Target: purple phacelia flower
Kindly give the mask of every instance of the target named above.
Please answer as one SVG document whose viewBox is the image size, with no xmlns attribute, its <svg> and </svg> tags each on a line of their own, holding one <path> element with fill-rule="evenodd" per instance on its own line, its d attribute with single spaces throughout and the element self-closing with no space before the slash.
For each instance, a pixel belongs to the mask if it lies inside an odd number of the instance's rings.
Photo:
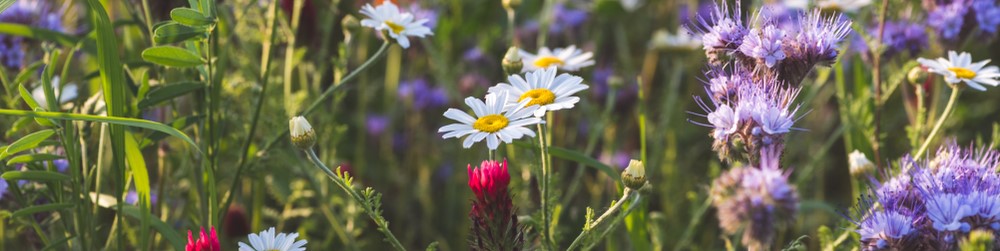
<svg viewBox="0 0 1000 251">
<path fill-rule="evenodd" d="M 916 232 L 913 225 L 915 219 L 909 214 L 885 210 L 887 211 L 875 211 L 855 223 L 859 226 L 857 232 L 861 235 L 862 250 L 889 250 L 894 248 L 900 250 L 905 250 L 902 247 L 912 234 Z M 868 212 L 858 212 L 862 214 Z"/>
<path fill-rule="evenodd" d="M 724 173 L 714 181 L 711 191 L 712 203 L 717 209 L 720 226 L 727 234 L 734 234 L 743 229 L 742 243 L 755 250 L 770 246 L 773 241 L 777 228 L 785 226 L 792 222 L 798 207 L 798 197 L 796 191 L 787 180 L 787 175 L 774 166 L 763 166 L 759 167 L 736 167 Z"/>
<path fill-rule="evenodd" d="M 777 62 L 787 58 L 782 47 L 782 41 L 785 35 L 784 31 L 780 30 L 776 26 L 768 24 L 762 29 L 752 29 L 749 33 L 743 40 L 743 42 L 739 49 L 743 54 L 764 62 L 768 68 L 772 68 Z"/>
<path fill-rule="evenodd" d="M 897 21 L 893 22 L 886 22 L 883 37 L 883 42 L 886 48 L 885 55 L 890 56 L 907 50 L 911 55 L 915 55 L 925 48 L 929 47 L 926 31 L 921 25 L 904 21 Z M 878 31 L 876 26 L 868 30 L 874 34 Z"/>
<path fill-rule="evenodd" d="M 931 11 L 928 16 L 928 25 L 938 32 L 940 37 L 946 40 L 953 40 L 958 38 L 964 24 L 965 16 L 970 6 L 964 1 L 959 0 L 949 4 L 941 5 Z"/>
<path fill-rule="evenodd" d="M 965 203 L 965 196 L 960 194 L 937 194 L 926 199 L 925 207 L 927 211 L 927 216 L 933 221 L 933 228 L 939 231 L 957 231 L 968 232 L 970 229 L 969 223 L 960 222 L 964 217 L 971 216 L 973 210 Z"/>
<path fill-rule="evenodd" d="M 411 80 L 402 82 L 401 81 L 397 94 L 402 99 L 411 101 L 414 109 L 419 110 L 424 110 L 430 108 L 435 108 L 443 106 L 448 103 L 448 96 L 446 91 L 442 88 L 429 86 L 428 80 L 421 78 Z"/>
<path fill-rule="evenodd" d="M 0 199 L 1 201 L 6 193 L 7 193 L 8 187 L 9 186 L 6 180 L 7 179 L 4 179 L 0 178 Z"/>
<path fill-rule="evenodd" d="M 365 121 L 365 125 L 366 131 L 369 136 L 376 136 L 380 135 L 385 132 L 389 125 L 390 121 L 388 117 L 382 115 L 374 114 L 368 114 Z"/>
<path fill-rule="evenodd" d="M 415 20 L 419 20 L 423 19 L 428 20 L 423 24 L 431 30 L 435 29 L 438 21 L 438 14 L 436 10 L 428 8 L 426 9 L 417 4 L 418 3 L 413 3 L 409 5 L 409 11 L 413 16 Z"/>
<path fill-rule="evenodd" d="M 549 34 L 555 34 L 562 33 L 564 30 L 577 28 L 587 21 L 589 14 L 584 10 L 570 8 L 561 3 L 557 3 L 553 9 L 554 20 L 551 23 L 549 27 Z"/>
<path fill-rule="evenodd" d="M 980 29 L 989 34 L 995 34 L 1000 23 L 1000 8 L 994 0 L 975 0 L 973 3 L 973 9 L 975 13 L 976 20 L 978 23 Z"/>
<path fill-rule="evenodd" d="M 735 50 L 740 47 L 743 42 L 744 37 L 749 32 L 742 20 L 739 10 L 739 2 L 735 11 L 731 11 L 726 3 L 720 3 L 715 5 L 709 15 L 699 15 L 698 20 L 698 25 L 687 30 L 696 31 L 701 34 L 703 47 L 706 52 L 706 56 L 716 65 L 720 65 L 719 55 Z"/>
<path fill-rule="evenodd" d="M 45 29 L 62 32 L 63 28 L 59 14 L 49 6 L 48 2 L 39 0 L 19 0 L 0 14 L 0 22 L 20 24 Z M 26 54 L 23 47 L 25 42 L 25 38 L 11 35 L 0 34 L 0 63 L 9 68 L 20 68 L 24 62 Z"/>
<path fill-rule="evenodd" d="M 794 58 L 800 58 L 809 61 L 810 68 L 816 64 L 827 65 L 833 62 L 838 57 L 838 43 L 844 39 L 851 31 L 851 21 L 838 14 L 830 16 L 825 16 L 818 11 L 814 11 L 804 17 L 801 28 L 796 38 L 798 46 L 798 55 Z"/>
</svg>

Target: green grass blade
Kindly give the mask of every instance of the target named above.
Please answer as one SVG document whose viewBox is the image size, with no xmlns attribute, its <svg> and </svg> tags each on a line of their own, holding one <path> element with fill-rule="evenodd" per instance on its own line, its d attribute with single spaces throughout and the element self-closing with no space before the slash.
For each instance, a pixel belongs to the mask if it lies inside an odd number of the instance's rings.
<svg viewBox="0 0 1000 251">
<path fill-rule="evenodd" d="M 55 172 L 45 171 L 9 171 L 3 173 L 0 177 L 7 180 L 26 180 L 47 182 L 52 181 L 58 182 L 59 181 L 66 181 L 71 178 L 67 175 Z"/>
<path fill-rule="evenodd" d="M 142 153 L 133 134 L 126 131 L 125 146 L 127 162 L 132 171 L 132 177 L 135 181 L 135 185 L 139 198 L 139 204 L 141 209 L 141 231 L 140 235 L 143 243 L 148 243 L 148 232 L 150 224 L 149 220 L 151 217 L 150 207 L 151 203 L 150 190 L 150 184 L 148 172 Z"/>
<path fill-rule="evenodd" d="M 117 125 L 142 128 L 162 132 L 181 139 L 192 146 L 197 152 L 201 152 L 197 145 L 192 139 L 182 132 L 174 128 L 164 124 L 152 121 L 140 119 L 108 116 L 101 116 L 71 113 L 49 112 L 36 112 L 21 110 L 0 109 L 0 115 L 8 115 L 29 117 L 36 118 L 42 118 L 81 121 L 99 122 Z"/>
<path fill-rule="evenodd" d="M 1 13 L 14 4 L 15 1 L 13 0 L 0 0 L 0 13 Z"/>
<path fill-rule="evenodd" d="M 21 217 L 30 216 L 36 213 L 52 211 L 67 209 L 74 207 L 75 205 L 71 203 L 56 203 L 54 204 L 37 205 L 25 208 L 16 211 L 11 214 L 11 218 L 17 218 Z"/>
<path fill-rule="evenodd" d="M 620 174 L 616 169 L 588 156 L 585 154 L 578 151 L 554 146 L 549 146 L 549 153 L 554 157 L 579 163 L 596 169 L 604 173 L 614 180 L 616 183 L 620 183 Z M 534 151 L 538 151 L 538 145 L 521 141 L 513 142 L 515 146 Z"/>
</svg>

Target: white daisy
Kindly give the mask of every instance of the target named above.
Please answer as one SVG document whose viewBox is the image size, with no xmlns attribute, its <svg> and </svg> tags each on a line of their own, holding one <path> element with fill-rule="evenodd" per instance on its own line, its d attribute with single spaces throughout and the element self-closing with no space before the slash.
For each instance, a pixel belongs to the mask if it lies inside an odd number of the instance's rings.
<svg viewBox="0 0 1000 251">
<path fill-rule="evenodd" d="M 527 106 L 538 105 L 539 107 L 534 113 L 536 117 L 544 116 L 547 111 L 552 111 L 572 108 L 581 98 L 573 96 L 576 93 L 589 88 L 589 86 L 582 84 L 583 78 L 565 73 L 556 76 L 557 71 L 555 66 L 550 68 L 537 70 L 525 74 L 525 78 L 515 74 L 508 77 L 510 84 L 506 83 L 501 83 L 489 89 L 489 93 L 495 93 L 506 92 L 509 94 L 506 101 L 509 106 L 516 105 L 524 101 L 528 101 Z"/>
<path fill-rule="evenodd" d="M 251 245 L 241 242 L 238 243 L 239 247 L 239 251 L 305 251 L 306 240 L 294 241 L 298 237 L 298 233 L 280 233 L 275 236 L 275 228 L 272 227 L 267 230 L 263 231 L 258 234 L 250 234 L 248 238 Z"/>
<path fill-rule="evenodd" d="M 854 13 L 858 11 L 863 7 L 870 5 L 873 2 L 870 0 L 818 0 L 817 7 L 827 10 L 836 10 L 844 12 Z"/>
<path fill-rule="evenodd" d="M 504 92 L 486 94 L 485 102 L 473 97 L 465 98 L 465 103 L 473 110 L 475 117 L 452 107 L 445 112 L 444 116 L 459 122 L 441 127 L 437 132 L 444 133 L 443 138 L 458 138 L 468 135 L 463 142 L 463 148 L 469 148 L 476 142 L 486 139 L 488 148 L 492 150 L 497 148 L 500 141 L 508 143 L 527 135 L 533 138 L 536 134 L 525 126 L 543 123 L 542 119 L 531 116 L 539 106 L 527 106 L 528 99 L 512 106 L 507 106 L 505 101 L 508 100 L 508 94 Z"/>
<path fill-rule="evenodd" d="M 655 31 L 649 43 L 649 47 L 653 49 L 664 50 L 668 49 L 691 50 L 700 49 L 702 46 L 702 40 L 700 36 L 692 36 L 690 32 L 685 28 L 678 28 L 678 32 L 675 34 L 669 32 L 665 29 L 660 29 Z"/>
<path fill-rule="evenodd" d="M 989 59 L 973 63 L 970 54 L 966 52 L 959 54 L 954 51 L 949 51 L 949 59 L 939 58 L 935 60 L 919 58 L 918 61 L 931 72 L 944 76 L 946 82 L 950 84 L 956 84 L 963 82 L 971 88 L 981 91 L 987 90 L 983 85 L 996 86 L 1000 83 L 996 78 L 1000 78 L 1000 69 L 996 66 L 986 66 L 990 61 Z"/>
<path fill-rule="evenodd" d="M 524 64 L 522 72 L 524 72 L 547 68 L 551 66 L 555 66 L 562 70 L 569 71 L 576 71 L 584 67 L 590 66 L 594 65 L 593 54 L 590 52 L 585 52 L 573 45 L 565 48 L 557 48 L 553 51 L 546 47 L 540 48 L 538 55 L 521 50 Z"/>
<path fill-rule="evenodd" d="M 401 12 L 396 5 L 389 1 L 385 1 L 380 5 L 373 7 L 370 3 L 363 7 L 360 12 L 368 17 L 361 21 L 361 25 L 374 28 L 379 31 L 387 30 L 389 35 L 393 38 L 397 40 L 401 47 L 408 48 L 410 44 L 408 36 L 423 37 L 434 34 L 431 30 L 423 24 L 429 21 L 425 19 L 414 20 L 417 19 L 410 13 Z"/>
</svg>

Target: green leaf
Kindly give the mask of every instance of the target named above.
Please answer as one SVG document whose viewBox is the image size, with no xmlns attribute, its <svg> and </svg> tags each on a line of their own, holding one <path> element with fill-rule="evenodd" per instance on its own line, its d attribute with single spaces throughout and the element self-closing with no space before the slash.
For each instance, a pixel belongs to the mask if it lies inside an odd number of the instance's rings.
<svg viewBox="0 0 1000 251">
<path fill-rule="evenodd" d="M 171 19 L 181 24 L 194 27 L 210 25 L 214 23 L 214 20 L 204 15 L 198 11 L 193 9 L 187 8 L 174 8 L 170 13 Z"/>
<path fill-rule="evenodd" d="M 19 84 L 19 93 L 21 97 L 29 107 L 33 110 L 38 109 L 39 105 L 30 92 L 25 88 L 23 84 Z"/>
<path fill-rule="evenodd" d="M 138 194 L 140 207 L 142 216 L 141 220 L 141 224 L 143 231 L 147 231 L 150 225 L 149 219 L 151 214 L 150 209 L 151 202 L 150 195 L 150 184 L 148 172 L 141 150 L 136 142 L 136 139 L 131 132 L 126 131 L 125 143 L 126 157 L 127 162 L 132 171 L 132 177 L 135 182 L 136 190 Z M 148 232 L 143 232 L 144 236 Z"/>
<path fill-rule="evenodd" d="M 145 99 L 139 101 L 138 106 L 139 109 L 144 109 L 186 94 L 204 88 L 204 84 L 197 82 L 180 82 L 182 83 L 171 84 L 156 88 L 148 92 Z"/>
<path fill-rule="evenodd" d="M 71 203 L 55 203 L 53 204 L 37 205 L 21 209 L 16 211 L 11 214 L 11 218 L 17 218 L 26 216 L 30 216 L 36 213 L 52 211 L 67 209 L 71 208 L 75 205 Z"/>
<path fill-rule="evenodd" d="M 205 62 L 203 59 L 195 53 L 183 48 L 171 46 L 158 46 L 145 49 L 142 53 L 142 58 L 149 62 L 166 66 L 177 67 L 193 67 L 201 65 Z"/>
<path fill-rule="evenodd" d="M 195 148 L 196 151 L 201 152 L 197 145 L 192 139 L 182 132 L 169 126 L 153 121 L 139 119 L 120 117 L 91 115 L 70 113 L 50 112 L 36 112 L 20 110 L 0 109 L 0 115 L 8 115 L 29 117 L 36 118 L 44 118 L 66 120 L 71 120 L 110 123 L 111 124 L 135 127 L 159 131 L 181 139 Z"/>
<path fill-rule="evenodd" d="M 65 157 L 58 155 L 42 153 L 38 154 L 28 154 L 16 156 L 10 159 L 7 163 L 8 166 L 16 164 L 30 163 L 32 162 L 49 161 L 58 159 L 62 159 Z"/>
<path fill-rule="evenodd" d="M 0 177 L 7 180 L 26 180 L 46 182 L 53 181 L 53 182 L 66 181 L 70 179 L 70 176 L 56 172 L 46 171 L 9 171 L 3 173 Z"/>
<path fill-rule="evenodd" d="M 55 132 L 52 130 L 43 130 L 25 136 L 12 143 L 6 148 L 4 152 L 0 153 L 0 159 L 3 159 L 7 157 L 22 151 L 37 147 L 41 143 L 46 139 L 52 136 Z"/>
<path fill-rule="evenodd" d="M 180 42 L 195 39 L 202 39 L 207 37 L 206 32 L 203 28 L 190 27 L 174 22 L 170 22 L 157 27 L 154 31 L 154 42 L 162 44 Z"/>
<path fill-rule="evenodd" d="M 550 146 L 548 149 L 550 154 L 554 157 L 583 164 L 603 172 L 618 183 L 621 182 L 620 174 L 616 169 L 609 166 L 578 151 L 568 149 L 554 146 Z M 515 146 L 535 151 L 537 152 L 539 149 L 538 145 L 533 144 L 521 141 L 517 141 L 513 143 Z"/>
</svg>

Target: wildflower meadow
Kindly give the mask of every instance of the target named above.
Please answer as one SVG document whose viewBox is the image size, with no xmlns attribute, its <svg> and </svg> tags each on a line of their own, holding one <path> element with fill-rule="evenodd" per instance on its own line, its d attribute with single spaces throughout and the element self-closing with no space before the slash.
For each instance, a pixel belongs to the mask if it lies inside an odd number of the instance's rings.
<svg viewBox="0 0 1000 251">
<path fill-rule="evenodd" d="M 0 250 L 179 250 L 194 251 L 415 250 L 677 250 L 943 250 L 1000 251 L 1000 66 L 1000 0 L 0 0 Z"/>
</svg>

